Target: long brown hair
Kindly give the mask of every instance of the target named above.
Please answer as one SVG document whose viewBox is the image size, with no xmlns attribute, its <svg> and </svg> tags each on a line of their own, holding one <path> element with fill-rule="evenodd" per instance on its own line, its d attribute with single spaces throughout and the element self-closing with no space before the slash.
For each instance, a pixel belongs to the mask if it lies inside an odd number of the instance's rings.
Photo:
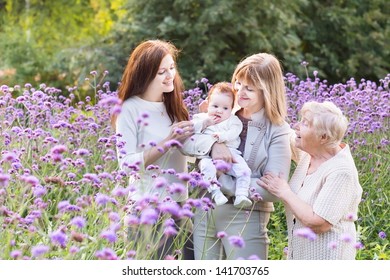
<svg viewBox="0 0 390 280">
<path fill-rule="evenodd" d="M 156 76 L 160 65 L 163 58 L 168 54 L 172 56 L 176 65 L 176 61 L 179 51 L 172 43 L 160 40 L 149 40 L 141 43 L 134 49 L 130 56 L 126 67 L 124 71 L 118 91 L 118 96 L 122 102 L 133 96 L 141 95 L 146 91 L 149 85 Z M 173 92 L 163 93 L 163 99 L 168 115 L 172 122 L 179 121 L 189 120 L 189 114 L 183 102 L 182 93 L 185 90 L 182 79 L 177 69 L 174 79 L 174 88 Z"/>
</svg>

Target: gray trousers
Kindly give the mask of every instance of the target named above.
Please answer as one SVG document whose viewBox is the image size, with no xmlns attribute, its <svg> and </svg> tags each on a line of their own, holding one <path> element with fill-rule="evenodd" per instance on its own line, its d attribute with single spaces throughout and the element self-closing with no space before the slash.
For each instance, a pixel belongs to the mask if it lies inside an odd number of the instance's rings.
<svg viewBox="0 0 390 280">
<path fill-rule="evenodd" d="M 229 259 L 233 260 L 239 258 L 247 259 L 251 256 L 256 256 L 265 261 L 268 257 L 269 239 L 267 233 L 267 226 L 270 216 L 270 212 L 238 210 L 231 202 L 206 211 L 197 208 L 194 218 L 193 236 L 194 244 L 194 255 L 196 260 L 210 260 Z M 244 248 L 238 248 L 230 244 L 228 237 L 234 235 L 239 236 L 244 240 L 245 244 Z M 221 239 L 216 236 L 218 232 L 224 232 L 228 235 Z"/>
</svg>

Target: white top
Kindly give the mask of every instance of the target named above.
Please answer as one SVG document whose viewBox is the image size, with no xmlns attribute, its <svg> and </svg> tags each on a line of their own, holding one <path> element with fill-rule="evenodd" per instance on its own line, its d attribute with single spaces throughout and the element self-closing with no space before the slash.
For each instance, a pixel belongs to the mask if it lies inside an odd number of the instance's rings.
<svg viewBox="0 0 390 280">
<path fill-rule="evenodd" d="M 333 157 L 322 164 L 314 173 L 307 175 L 310 161 L 310 155 L 302 152 L 302 156 L 289 183 L 293 191 L 301 199 L 313 207 L 314 213 L 331 223 L 333 227 L 327 232 L 318 234 L 315 240 L 310 240 L 306 238 L 294 235 L 299 229 L 305 228 L 298 219 L 295 219 L 290 209 L 286 207 L 286 214 L 288 230 L 288 259 L 306 260 L 339 259 L 355 259 L 356 251 L 355 247 L 356 241 L 356 230 L 354 222 L 357 218 L 358 210 L 358 204 L 361 202 L 362 190 L 358 180 L 358 173 L 348 145 L 342 144 L 342 150 Z"/>
<path fill-rule="evenodd" d="M 239 137 L 243 127 L 243 125 L 241 121 L 236 115 L 232 115 L 227 119 L 217 124 L 211 125 L 207 127 L 202 131 L 202 126 L 205 119 L 207 119 L 208 115 L 207 113 L 199 113 L 194 115 L 192 120 L 194 127 L 195 133 L 199 133 L 211 135 L 217 134 L 219 136 L 219 140 L 217 142 L 221 143 L 225 143 L 228 147 L 238 149 L 240 142 L 240 137 Z"/>
<path fill-rule="evenodd" d="M 122 106 L 122 110 L 117 119 L 116 126 L 116 132 L 121 135 L 118 138 L 119 147 L 117 149 L 119 165 L 121 169 L 129 172 L 133 175 L 129 182 L 136 188 L 129 194 L 131 199 L 136 200 L 146 195 L 157 194 L 161 200 L 169 196 L 177 201 L 183 201 L 188 198 L 188 194 L 187 190 L 183 193 L 171 192 L 165 188 L 156 188 L 153 182 L 159 177 L 163 177 L 171 183 L 183 183 L 174 175 L 177 173 L 188 172 L 186 158 L 177 148 L 172 148 L 153 164 L 152 168 L 147 168 L 144 164 L 144 159 L 143 155 L 144 151 L 150 149 L 154 143 L 158 143 L 164 139 L 169 135 L 171 125 L 171 121 L 167 113 L 163 102 L 150 102 L 135 96 L 126 100 Z M 134 168 L 128 167 L 138 163 L 139 171 L 134 172 Z"/>
</svg>

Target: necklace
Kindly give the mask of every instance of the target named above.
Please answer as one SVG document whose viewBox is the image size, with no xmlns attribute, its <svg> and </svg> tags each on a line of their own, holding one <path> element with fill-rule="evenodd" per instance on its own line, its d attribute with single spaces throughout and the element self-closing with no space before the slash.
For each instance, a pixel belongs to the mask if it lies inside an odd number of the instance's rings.
<svg viewBox="0 0 390 280">
<path fill-rule="evenodd" d="M 165 114 L 164 112 L 165 106 L 163 102 L 150 102 L 151 105 L 153 105 L 154 109 L 160 113 L 160 114 L 162 118 Z"/>
<path fill-rule="evenodd" d="M 163 101 L 159 102 L 157 101 L 152 101 L 145 99 L 140 96 L 137 97 L 139 98 L 145 102 L 147 102 L 148 106 L 154 108 L 149 108 L 153 111 L 155 111 L 159 112 L 161 117 L 165 116 L 165 105 Z"/>
</svg>

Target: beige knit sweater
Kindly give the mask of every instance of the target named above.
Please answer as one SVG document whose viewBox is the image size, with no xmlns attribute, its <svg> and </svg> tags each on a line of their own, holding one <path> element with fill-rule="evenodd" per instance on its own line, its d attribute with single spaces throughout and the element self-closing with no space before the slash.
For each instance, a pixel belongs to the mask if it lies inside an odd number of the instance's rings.
<svg viewBox="0 0 390 280">
<path fill-rule="evenodd" d="M 330 260 L 341 259 L 355 259 L 356 251 L 355 247 L 357 242 L 355 222 L 357 218 L 358 210 L 358 206 L 361 200 L 362 190 L 358 180 L 358 173 L 348 145 L 342 144 L 342 150 L 332 158 L 322 164 L 314 173 L 307 175 L 307 171 L 310 163 L 310 154 L 302 153 L 301 159 L 290 181 L 290 185 L 293 191 L 304 201 L 312 206 L 315 213 L 329 222 L 333 225 L 330 231 L 320 234 L 313 240 L 297 235 L 300 229 L 304 228 L 303 224 L 297 219 L 293 215 L 290 209 L 286 208 L 286 214 L 288 230 L 288 259 L 307 260 L 317 260 L 326 259 Z"/>
</svg>

